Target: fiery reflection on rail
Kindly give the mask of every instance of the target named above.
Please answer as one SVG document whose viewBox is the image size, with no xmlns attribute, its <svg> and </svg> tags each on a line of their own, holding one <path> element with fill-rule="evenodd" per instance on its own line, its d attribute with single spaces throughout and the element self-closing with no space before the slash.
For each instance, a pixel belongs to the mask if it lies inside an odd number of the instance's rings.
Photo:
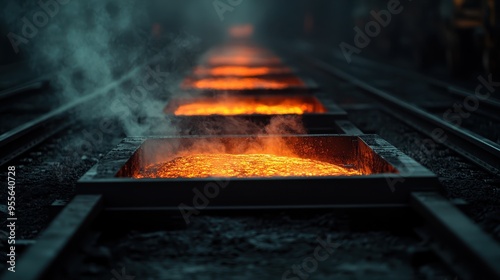
<svg viewBox="0 0 500 280">
<path fill-rule="evenodd" d="M 344 176 L 361 175 L 360 171 L 346 168 L 330 163 L 309 159 L 286 156 L 280 156 L 269 154 L 194 154 L 192 155 L 178 157 L 170 161 L 148 166 L 143 170 L 134 175 L 134 178 L 195 178 L 218 177 L 238 177 L 242 178 L 253 177 L 285 177 L 296 176 L 300 177 L 309 176 Z"/>
</svg>

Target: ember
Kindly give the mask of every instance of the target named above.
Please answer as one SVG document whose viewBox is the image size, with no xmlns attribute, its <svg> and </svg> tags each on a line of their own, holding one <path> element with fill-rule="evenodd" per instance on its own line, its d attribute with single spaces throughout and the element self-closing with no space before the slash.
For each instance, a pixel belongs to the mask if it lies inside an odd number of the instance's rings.
<svg viewBox="0 0 500 280">
<path fill-rule="evenodd" d="M 242 98 L 203 99 L 199 100 L 195 99 L 191 102 L 179 105 L 174 111 L 174 115 L 180 116 L 199 115 L 245 115 L 258 114 L 267 115 L 317 113 L 323 113 L 327 111 L 316 98 L 295 98 L 291 97 L 285 98 L 275 98 L 271 97 L 255 98 Z"/>
<path fill-rule="evenodd" d="M 285 78 L 240 78 L 222 77 L 220 78 L 206 78 L 192 81 L 188 80 L 184 82 L 183 87 L 186 88 L 192 88 L 210 90 L 208 89 L 217 90 L 243 90 L 266 89 L 285 89 L 295 87 L 304 87 L 305 85 L 301 79 L 295 77 Z"/>
<path fill-rule="evenodd" d="M 193 155 L 178 157 L 168 162 L 150 165 L 133 176 L 136 178 L 195 178 L 218 177 L 284 177 L 297 176 L 301 177 L 308 176 L 342 176 L 363 175 L 360 171 L 346 168 L 330 163 L 314 160 L 295 157 L 284 156 L 280 156 L 269 154 L 195 154 Z"/>
<path fill-rule="evenodd" d="M 207 75 L 214 76 L 233 76 L 246 77 L 259 76 L 281 74 L 289 74 L 292 72 L 290 68 L 284 67 L 257 67 L 235 66 L 218 66 L 220 67 L 209 68 L 197 67 L 194 71 L 195 75 L 203 76 Z"/>
</svg>

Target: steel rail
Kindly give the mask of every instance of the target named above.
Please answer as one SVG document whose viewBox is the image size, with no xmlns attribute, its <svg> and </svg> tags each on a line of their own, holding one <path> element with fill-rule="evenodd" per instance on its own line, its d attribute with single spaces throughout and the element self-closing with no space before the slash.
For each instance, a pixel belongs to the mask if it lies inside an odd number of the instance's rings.
<svg viewBox="0 0 500 280">
<path fill-rule="evenodd" d="M 27 91 L 43 89 L 42 88 L 49 84 L 49 80 L 45 78 L 39 78 L 34 80 L 22 83 L 0 91 L 0 100 L 7 98 L 16 96 Z"/>
<path fill-rule="evenodd" d="M 102 197 L 98 195 L 79 195 L 74 198 L 51 223 L 48 228 L 44 230 L 34 245 L 30 246 L 24 254 L 16 264 L 16 272 L 5 271 L 2 279 L 8 280 L 11 279 L 39 280 L 44 279 L 61 279 L 52 276 L 57 265 L 60 261 L 64 261 L 65 254 L 71 253 L 71 249 L 77 247 L 78 242 L 82 239 L 85 232 L 99 214 L 103 208 L 103 204 Z"/>
<path fill-rule="evenodd" d="M 4 165 L 13 159 L 53 136 L 71 125 L 75 120 L 69 117 L 71 113 L 76 111 L 80 107 L 91 102 L 99 97 L 104 95 L 114 88 L 131 78 L 141 70 L 141 65 L 133 69 L 119 79 L 91 93 L 63 105 L 62 106 L 36 118 L 0 135 L 0 166 Z"/>
<path fill-rule="evenodd" d="M 435 246 L 434 251 L 450 266 L 456 269 L 462 279 L 500 279 L 500 245 L 491 237 L 485 233 L 448 200 L 436 193 L 430 192 L 414 192 L 411 197 L 411 205 L 420 216 L 430 225 L 431 234 L 439 240 L 439 244 L 445 245 L 448 249 L 443 249 L 442 246 Z M 449 257 L 445 250 L 453 251 L 453 257 Z"/>
<path fill-rule="evenodd" d="M 405 77 L 410 79 L 423 81 L 432 86 L 440 89 L 444 92 L 463 98 L 473 97 L 477 94 L 475 92 L 439 79 L 433 78 L 420 73 L 405 69 L 379 63 L 375 61 L 362 57 L 357 57 L 352 60 L 352 62 L 359 65 L 368 66 L 378 70 L 382 70 L 389 73 Z M 491 98 L 481 99 L 479 108 L 487 113 L 488 116 L 496 120 L 500 120 L 496 115 L 500 110 L 500 100 L 490 97 Z M 343 59 L 342 55 L 338 52 L 334 52 L 334 57 L 338 59 Z M 481 83 L 478 80 L 478 85 Z"/>
</svg>

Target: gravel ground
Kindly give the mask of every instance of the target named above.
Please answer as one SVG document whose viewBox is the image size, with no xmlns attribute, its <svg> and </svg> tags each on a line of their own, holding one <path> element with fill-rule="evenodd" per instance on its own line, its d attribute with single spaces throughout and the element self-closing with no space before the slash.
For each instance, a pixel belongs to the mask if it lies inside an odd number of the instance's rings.
<svg viewBox="0 0 500 280">
<path fill-rule="evenodd" d="M 18 95 L 1 100 L 3 106 L 0 107 L 0 134 L 4 133 L 18 126 L 34 119 L 46 113 L 55 108 L 60 104 L 54 93 L 51 89 L 44 88 L 42 92 L 38 91 L 29 91 L 21 93 Z"/>
<path fill-rule="evenodd" d="M 434 260 L 427 261 L 420 265 L 413 265 L 412 260 L 422 244 L 407 232 L 392 232 L 384 230 L 358 230 L 351 228 L 350 222 L 332 213 L 296 216 L 285 213 L 273 215 L 235 217 L 213 216 L 199 216 L 187 228 L 180 230 L 145 232 L 130 232 L 125 236 L 111 240 L 100 242 L 98 250 L 108 252 L 112 258 L 112 269 L 120 271 L 123 266 L 129 275 L 142 279 L 300 279 L 292 273 L 286 274 L 293 266 L 310 262 L 310 272 L 302 270 L 309 279 L 443 279 L 452 277 Z M 109 266 L 100 266 L 94 263 L 83 270 L 84 279 L 108 279 L 112 273 Z M 325 251 L 328 257 L 321 255 L 321 261 L 313 261 L 316 247 L 322 247 L 318 239 L 331 244 L 330 251 Z"/>
<path fill-rule="evenodd" d="M 439 145 L 430 153 L 419 144 L 425 139 L 422 135 L 414 131 L 408 126 L 381 111 L 362 111 L 354 112 L 350 111 L 349 115 L 352 122 L 358 126 L 363 132 L 379 134 L 383 138 L 436 174 L 446 191 L 449 198 L 463 198 L 470 204 L 469 215 L 500 242 L 500 178 L 496 177 L 469 163 L 464 159 L 452 151 L 443 146 Z"/>
<path fill-rule="evenodd" d="M 103 134 L 103 141 L 97 145 L 92 145 L 93 149 L 82 152 L 74 152 L 80 151 L 79 146 L 82 142 L 82 132 L 85 129 L 89 131 L 97 130 L 90 119 L 86 124 L 82 123 L 54 137 L 18 160 L 9 164 L 16 167 L 16 214 L 18 219 L 17 223 L 16 240 L 35 239 L 38 235 L 50 222 L 50 205 L 57 199 L 68 201 L 74 196 L 76 181 L 106 153 L 122 139 L 123 135 L 118 131 L 112 134 Z M 2 188 L 0 193 L 2 224 L 2 230 L 6 225 L 6 214 L 7 188 Z M 4 253 L 6 244 L 5 240 L 7 236 L 5 231 L 0 231 L 1 244 L 0 251 Z M 0 257 L 1 268 L 5 268 L 5 254 L 1 253 Z M 0 172 L 0 181 L 7 182 L 6 172 Z"/>
<path fill-rule="evenodd" d="M 470 203 L 469 215 L 500 242 L 500 178 L 493 175 L 470 163 L 459 155 L 441 145 L 437 145 L 434 150 L 429 153 L 421 144 L 425 136 L 415 131 L 409 126 L 389 115 L 377 109 L 367 109 L 363 110 L 348 110 L 350 120 L 366 134 L 377 134 L 399 149 L 436 174 L 443 185 L 449 198 L 461 198 Z M 342 106 L 351 104 L 349 100 L 351 96 L 357 96 L 364 94 L 359 89 L 343 81 L 333 78 L 329 75 L 321 72 L 313 77 L 325 88 L 325 91 L 330 92 L 333 99 Z M 480 127 L 491 135 L 497 135 L 500 127 L 491 128 L 484 118 L 477 118 L 465 119 L 465 125 Z M 365 99 L 365 103 L 376 105 L 375 102 Z"/>
</svg>

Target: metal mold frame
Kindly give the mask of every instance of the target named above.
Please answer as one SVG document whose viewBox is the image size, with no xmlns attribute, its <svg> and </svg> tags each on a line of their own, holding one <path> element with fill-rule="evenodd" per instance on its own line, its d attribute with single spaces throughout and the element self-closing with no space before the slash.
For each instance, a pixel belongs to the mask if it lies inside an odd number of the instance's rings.
<svg viewBox="0 0 500 280">
<path fill-rule="evenodd" d="M 225 89 L 200 89 L 188 87 L 184 86 L 184 80 L 179 87 L 184 91 L 190 93 L 194 93 L 198 95 L 203 94 L 201 95 L 210 96 L 219 94 L 222 92 L 226 93 L 230 93 L 233 95 L 242 94 L 240 95 L 259 94 L 287 94 L 285 95 L 294 94 L 312 94 L 320 89 L 317 83 L 313 79 L 297 74 L 290 75 L 272 76 L 255 77 L 258 78 L 297 78 L 301 80 L 305 84 L 302 86 L 294 86 L 286 88 L 280 89 L 259 88 L 253 89 L 233 89 L 229 90 Z M 186 79 L 192 79 L 197 77 L 190 76 Z M 246 78 L 244 77 L 238 77 L 241 78 Z"/>
<path fill-rule="evenodd" d="M 286 68 L 289 70 L 288 72 L 276 73 L 259 74 L 251 75 L 234 75 L 230 74 L 226 75 L 217 75 L 215 76 L 208 73 L 203 73 L 201 74 L 194 72 L 188 77 L 195 78 L 199 78 L 220 77 L 243 78 L 278 78 L 290 76 L 295 76 L 299 75 L 300 71 L 296 68 L 283 65 L 272 65 L 270 66 L 233 66 L 236 67 L 257 67 L 280 68 Z M 217 65 L 213 66 L 209 65 L 203 65 L 199 67 L 210 69 L 211 68 L 229 66 L 227 65 Z M 229 65 L 230 68 L 234 65 Z"/>
<path fill-rule="evenodd" d="M 316 106 L 320 106 L 328 112 L 322 113 L 308 113 L 301 115 L 288 114 L 278 115 L 251 114 L 233 115 L 205 115 L 175 116 L 173 113 L 179 105 L 193 101 L 200 100 L 204 101 L 212 99 L 209 97 L 192 97 L 174 98 L 169 101 L 163 110 L 167 119 L 172 126 L 179 128 L 180 135 L 205 135 L 203 128 L 210 124 L 210 131 L 220 131 L 219 135 L 243 135 L 254 134 L 242 131 L 240 134 L 234 126 L 237 122 L 250 123 L 257 127 L 263 127 L 270 123 L 271 119 L 277 116 L 285 116 L 300 119 L 304 126 L 308 134 L 344 134 L 357 135 L 362 133 L 347 121 L 347 113 L 333 102 L 324 102 L 312 95 L 289 95 L 282 98 L 301 98 L 314 102 Z M 274 95 L 260 95 L 256 96 L 240 96 L 244 99 L 257 99 L 270 97 L 273 98 L 280 98 Z"/>
</svg>

